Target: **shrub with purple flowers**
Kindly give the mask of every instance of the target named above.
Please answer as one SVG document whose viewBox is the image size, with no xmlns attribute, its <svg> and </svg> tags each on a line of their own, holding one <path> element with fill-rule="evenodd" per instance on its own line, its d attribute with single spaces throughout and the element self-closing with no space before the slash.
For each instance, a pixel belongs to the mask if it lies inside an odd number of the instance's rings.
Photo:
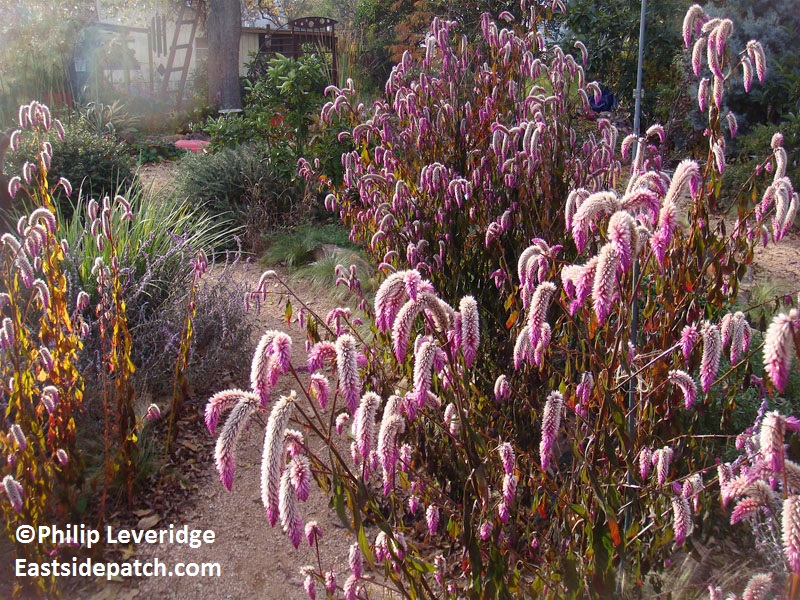
<svg viewBox="0 0 800 600">
<path fill-rule="evenodd" d="M 706 160 L 684 160 L 670 172 L 662 162 L 663 128 L 653 124 L 642 137 L 627 136 L 617 149 L 617 129 L 604 119 L 581 138 L 572 126 L 598 84 L 586 82 L 579 60 L 547 45 L 536 29 L 538 3 L 530 3 L 526 22 L 500 26 L 486 14 L 482 19 L 482 38 L 475 44 L 454 35 L 454 23 L 434 20 L 420 61 L 405 55 L 370 112 L 351 104 L 353 86 L 335 90 L 321 117 L 350 114 L 361 118 L 350 134 L 355 150 L 343 156 L 345 190 L 333 190 L 328 199 L 388 274 L 370 306 L 360 306 L 374 322 L 374 337 L 365 340 L 351 324 L 334 332 L 317 317 L 309 328 L 309 369 L 326 378 L 324 409 L 304 387 L 270 407 L 263 399 L 275 382 L 259 369 L 251 391 L 222 391 L 209 401 L 206 420 L 213 431 L 223 409 L 233 409 L 219 439 L 217 457 L 223 482 L 231 487 L 235 438 L 244 421 L 259 410 L 269 412 L 262 476 L 266 514 L 298 545 L 300 527 L 297 491 L 284 482 L 298 451 L 285 432 L 294 419 L 327 443 L 325 461 L 307 443 L 303 448 L 313 475 L 357 533 L 361 554 L 405 595 L 588 597 L 635 594 L 644 577 L 696 534 L 713 511 L 699 476 L 713 469 L 736 398 L 749 383 L 748 365 L 761 354 L 744 314 L 729 312 L 757 243 L 778 243 L 795 218 L 798 197 L 785 173 L 787 158 L 780 135 L 773 138 L 769 163 L 773 176 L 755 204 L 741 205 L 732 227 L 710 213 L 726 169 L 726 145 L 735 132 L 735 119 L 723 111 L 723 96 L 741 72 L 748 87 L 764 77 L 764 55 L 756 40 L 737 54 L 726 45 L 734 24 L 693 6 L 684 20 L 684 42 L 694 50 L 692 67 L 700 82 L 699 109 L 708 119 Z M 764 359 L 769 377 L 762 391 L 774 396 L 784 388 L 800 326 L 795 309 L 777 318 L 765 337 Z M 359 563 L 342 588 L 348 599 L 375 581 Z M 319 564 L 303 572 L 334 593 L 338 585 Z M 352 422 L 352 457 L 339 451 L 346 422 Z M 374 544 L 366 539 L 362 522 L 368 517 L 382 529 Z M 748 586 L 752 598 L 772 584 L 761 577 Z M 421 536 L 442 553 L 433 560 L 422 551 Z M 766 443 L 773 467 L 784 446 Z M 269 366 L 277 350 L 267 345 L 260 361 Z M 409 525 L 424 516 L 426 525 L 412 534 Z M 344 268 L 341 281 L 358 292 Z M 255 294 L 267 292 L 268 272 Z M 251 399 L 258 386 L 262 406 Z"/>
</svg>

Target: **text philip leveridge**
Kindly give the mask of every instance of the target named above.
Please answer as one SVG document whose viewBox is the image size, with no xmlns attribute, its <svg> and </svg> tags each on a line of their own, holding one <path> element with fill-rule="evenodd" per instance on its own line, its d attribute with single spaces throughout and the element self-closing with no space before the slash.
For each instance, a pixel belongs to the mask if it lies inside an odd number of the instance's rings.
<svg viewBox="0 0 800 600">
<path fill-rule="evenodd" d="M 36 542 L 40 544 L 59 546 L 81 546 L 90 548 L 103 542 L 108 545 L 147 544 L 156 545 L 183 545 L 193 548 L 198 548 L 205 544 L 214 544 L 216 533 L 212 530 L 190 529 L 188 525 L 178 526 L 170 524 L 168 528 L 143 530 L 136 529 L 116 528 L 110 525 L 101 530 L 88 527 L 84 524 L 71 524 L 62 527 L 42 525 L 35 529 L 30 526 L 20 526 L 17 530 L 17 541 L 23 543 Z"/>
</svg>

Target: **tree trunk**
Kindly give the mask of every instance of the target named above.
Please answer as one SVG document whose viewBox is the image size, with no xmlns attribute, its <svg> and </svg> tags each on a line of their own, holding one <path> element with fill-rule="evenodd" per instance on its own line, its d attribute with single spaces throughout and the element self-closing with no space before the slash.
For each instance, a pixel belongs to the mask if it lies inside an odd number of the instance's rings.
<svg viewBox="0 0 800 600">
<path fill-rule="evenodd" d="M 241 32 L 241 11 L 240 0 L 209 0 L 206 27 L 208 38 L 208 75 L 209 103 L 221 109 L 241 109 L 242 105 L 239 82 L 239 43 Z"/>
</svg>

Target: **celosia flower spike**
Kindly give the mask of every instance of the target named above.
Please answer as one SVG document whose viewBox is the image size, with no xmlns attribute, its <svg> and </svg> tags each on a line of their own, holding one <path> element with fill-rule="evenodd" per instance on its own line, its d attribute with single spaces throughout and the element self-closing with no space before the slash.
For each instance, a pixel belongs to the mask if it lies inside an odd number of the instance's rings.
<svg viewBox="0 0 800 600">
<path fill-rule="evenodd" d="M 361 394 L 361 382 L 358 370 L 356 340 L 349 334 L 343 334 L 336 340 L 337 363 L 337 367 L 339 379 L 339 387 L 346 399 L 348 410 L 351 414 L 356 410 Z"/>
<path fill-rule="evenodd" d="M 431 504 L 426 510 L 426 522 L 428 529 L 430 535 L 434 535 L 438 529 L 439 519 L 439 509 L 435 505 Z"/>
<path fill-rule="evenodd" d="M 690 355 L 700 336 L 697 326 L 694 324 L 684 326 L 681 334 L 680 345 L 685 361 L 689 359 Z"/>
<path fill-rule="evenodd" d="M 351 573 L 357 579 L 361 578 L 363 570 L 363 564 L 364 558 L 358 544 L 356 543 L 350 545 L 348 562 Z"/>
<path fill-rule="evenodd" d="M 631 266 L 633 257 L 637 243 L 637 239 L 636 223 L 632 216 L 626 211 L 617 211 L 612 215 L 608 225 L 608 238 L 613 244 L 620 258 L 620 265 L 623 271 L 627 271 Z"/>
<path fill-rule="evenodd" d="M 503 503 L 507 506 L 512 506 L 516 493 L 518 478 L 514 475 L 510 473 L 506 473 L 504 476 L 502 491 Z"/>
<path fill-rule="evenodd" d="M 212 436 L 216 434 L 216 427 L 223 412 L 231 408 L 239 402 L 243 398 L 248 397 L 259 398 L 254 394 L 238 389 L 228 389 L 217 393 L 209 399 L 205 411 L 205 423 Z"/>
<path fill-rule="evenodd" d="M 383 282 L 376 293 L 375 300 L 376 326 L 383 332 L 387 332 L 391 328 L 397 314 L 403 304 L 406 293 L 405 280 L 407 271 L 401 271 L 392 274 Z"/>
<path fill-rule="evenodd" d="M 584 372 L 581 376 L 581 380 L 576 389 L 576 399 L 577 403 L 584 407 L 591 395 L 594 385 L 594 378 L 592 372 Z"/>
<path fill-rule="evenodd" d="M 460 427 L 460 419 L 457 407 L 453 403 L 449 403 L 445 408 L 444 417 L 444 422 L 452 436 L 456 436 Z"/>
<path fill-rule="evenodd" d="M 334 343 L 329 341 L 322 341 L 316 343 L 309 349 L 307 359 L 307 364 L 309 372 L 313 373 L 315 371 L 323 368 L 325 361 L 336 357 L 336 347 Z"/>
<path fill-rule="evenodd" d="M 287 469 L 290 476 L 291 483 L 299 500 L 304 502 L 308 499 L 310 491 L 311 479 L 311 469 L 309 460 L 307 456 L 300 454 L 296 454 L 292 459 Z"/>
<path fill-rule="evenodd" d="M 765 54 L 760 42 L 751 39 L 746 46 L 746 50 L 748 55 L 755 67 L 756 74 L 760 82 L 763 83 L 766 73 L 766 61 Z"/>
<path fill-rule="evenodd" d="M 710 83 L 709 79 L 704 77 L 700 81 L 698 85 L 698 91 L 697 95 L 698 101 L 698 107 L 701 112 L 705 112 L 708 105 L 708 102 L 710 91 L 709 85 Z"/>
<path fill-rule="evenodd" d="M 362 397 L 358 408 L 354 416 L 353 425 L 353 432 L 359 454 L 364 462 L 366 462 L 372 449 L 372 443 L 374 435 L 375 416 L 377 409 L 381 402 L 380 395 L 370 391 L 365 393 Z"/>
<path fill-rule="evenodd" d="M 303 568 L 300 573 L 304 575 L 304 579 L 303 586 L 305 591 L 310 600 L 316 600 L 316 580 L 313 571 L 314 570 L 313 566 L 309 566 Z"/>
<path fill-rule="evenodd" d="M 783 313 L 776 316 L 766 332 L 764 346 L 764 362 L 765 368 L 771 380 L 779 392 L 783 392 L 786 386 L 794 354 L 792 347 L 795 329 L 800 325 L 797 309 L 792 309 L 788 315 Z"/>
<path fill-rule="evenodd" d="M 509 474 L 513 473 L 515 466 L 515 454 L 513 448 L 510 443 L 504 442 L 499 445 L 498 450 L 505 473 Z"/>
<path fill-rule="evenodd" d="M 692 377 L 684 371 L 680 370 L 670 370 L 668 374 L 668 381 L 678 386 L 681 390 L 684 398 L 685 407 L 688 411 L 696 401 L 697 391 L 696 385 Z"/>
<path fill-rule="evenodd" d="M 272 341 L 272 352 L 268 364 L 267 375 L 270 386 L 275 386 L 280 375 L 288 372 L 290 368 L 290 363 L 292 340 L 288 335 L 282 332 L 277 332 Z"/>
<path fill-rule="evenodd" d="M 281 477 L 284 467 L 284 435 L 296 398 L 295 392 L 291 392 L 289 396 L 283 396 L 274 406 L 270 414 L 266 428 L 261 470 L 261 492 L 262 502 L 265 507 L 270 525 L 274 526 L 277 522 L 279 514 L 279 490 L 281 483 Z"/>
<path fill-rule="evenodd" d="M 782 538 L 784 554 L 791 570 L 796 574 L 800 574 L 800 496 L 796 495 L 791 495 L 784 500 L 783 504 L 781 524 Z"/>
<path fill-rule="evenodd" d="M 552 282 L 546 281 L 539 284 L 534 292 L 531 302 L 528 317 L 528 326 L 531 346 L 535 348 L 538 344 L 542 333 L 542 328 L 546 324 L 547 314 L 554 294 L 557 288 Z"/>
<path fill-rule="evenodd" d="M 599 324 L 602 325 L 610 314 L 617 286 L 617 269 L 620 262 L 620 255 L 613 244 L 605 244 L 600 252 L 592 290 L 592 295 L 594 308 Z"/>
<path fill-rule="evenodd" d="M 12 438 L 19 449 L 24 452 L 27 448 L 27 440 L 25 435 L 21 428 L 18 424 L 15 423 L 10 426 L 10 437 Z"/>
<path fill-rule="evenodd" d="M 459 308 L 461 319 L 461 346 L 465 361 L 467 367 L 471 366 L 477 354 L 477 351 L 480 340 L 480 332 L 478 306 L 476 300 L 471 296 L 466 296 L 460 300 Z"/>
<path fill-rule="evenodd" d="M 238 438 L 244 426 L 260 404 L 254 395 L 242 395 L 228 417 L 217 441 L 215 453 L 215 460 L 222 484 L 230 491 L 232 487 L 235 467 L 235 451 Z"/>
<path fill-rule="evenodd" d="M 666 446 L 653 452 L 652 457 L 652 461 L 656 468 L 656 476 L 658 485 L 663 485 L 665 484 L 669 474 L 670 465 L 673 457 L 673 451 L 670 447 Z"/>
<path fill-rule="evenodd" d="M 649 447 L 643 447 L 640 451 L 638 457 L 640 473 L 642 479 L 645 480 L 647 479 L 650 470 L 653 454 Z"/>
<path fill-rule="evenodd" d="M 387 410 L 391 403 L 390 399 L 385 410 L 379 431 L 377 452 L 383 472 L 384 491 L 384 495 L 388 495 L 394 484 L 396 465 L 398 459 L 397 436 L 405 430 L 405 419 L 394 410 L 390 412 Z"/>
<path fill-rule="evenodd" d="M 386 532 L 380 531 L 377 535 L 375 540 L 374 547 L 375 558 L 376 562 L 385 562 L 391 558 L 391 553 L 389 549 L 389 540 Z"/>
<path fill-rule="evenodd" d="M 746 586 L 742 598 L 744 600 L 768 600 L 775 597 L 772 591 L 772 573 L 761 573 L 751 577 Z"/>
<path fill-rule="evenodd" d="M 161 418 L 161 411 L 157 404 L 150 404 L 145 414 L 145 419 L 149 421 L 153 421 L 157 420 Z"/>
<path fill-rule="evenodd" d="M 696 25 L 697 21 L 703 22 L 707 18 L 701 6 L 695 4 L 689 8 L 684 18 L 682 26 L 682 34 L 685 46 L 688 49 L 691 42 L 691 38 L 697 29 Z"/>
<path fill-rule="evenodd" d="M 498 402 L 509 399 L 511 393 L 511 389 L 506 377 L 503 373 L 497 377 L 495 382 L 494 389 L 495 398 Z"/>
<path fill-rule="evenodd" d="M 341 434 L 343 430 L 350 418 L 350 414 L 346 412 L 341 412 L 337 417 L 335 423 L 335 428 L 338 435 L 342 435 Z"/>
<path fill-rule="evenodd" d="M 682 196 L 688 192 L 690 196 L 694 196 L 698 191 L 701 181 L 700 168 L 696 161 L 689 159 L 685 159 L 678 164 L 663 203 L 670 201 L 680 206 Z"/>
<path fill-rule="evenodd" d="M 434 342 L 427 340 L 420 344 L 415 355 L 415 359 L 413 375 L 414 396 L 418 405 L 422 407 L 426 400 L 432 384 L 432 370 L 438 347 Z"/>
<path fill-rule="evenodd" d="M 299 547 L 303 534 L 303 524 L 298 512 L 297 501 L 297 495 L 291 481 L 291 472 L 287 468 L 283 473 L 281 477 L 279 493 L 279 514 L 283 531 L 291 541 L 295 548 Z"/>
<path fill-rule="evenodd" d="M 583 250 L 588 240 L 588 235 L 589 227 L 599 215 L 610 215 L 620 209 L 620 200 L 614 192 L 596 192 L 585 199 L 573 216 L 572 227 L 572 233 L 574 241 L 579 252 Z"/>
<path fill-rule="evenodd" d="M 751 60 L 747 55 L 742 58 L 742 72 L 743 86 L 746 93 L 750 91 L 752 84 L 753 72 L 753 68 Z"/>
<path fill-rule="evenodd" d="M 707 323 L 704 328 L 702 333 L 703 339 L 703 353 L 700 370 L 701 376 L 701 389 L 706 393 L 710 390 L 719 369 L 722 350 L 722 345 L 721 336 L 719 328 L 715 325 Z"/>
<path fill-rule="evenodd" d="M 770 469 L 775 473 L 779 473 L 783 470 L 782 465 L 784 457 L 784 447 L 785 425 L 784 419 L 778 412 L 773 411 L 766 414 L 763 419 L 759 433 L 759 443 L 762 456 Z"/>
<path fill-rule="evenodd" d="M 561 417 L 561 412 L 563 404 L 563 395 L 559 392 L 553 390 L 548 397 L 545 404 L 542 420 L 542 431 L 540 445 L 540 461 L 542 470 L 546 471 L 550 464 L 552 448 L 557 434 L 560 427 Z"/>
<path fill-rule="evenodd" d="M 734 364 L 738 363 L 742 355 L 748 351 L 751 339 L 751 330 L 745 316 L 742 312 L 737 311 L 733 316 L 732 332 L 730 350 L 731 363 Z"/>
<path fill-rule="evenodd" d="M 407 348 L 413 322 L 424 306 L 420 298 L 416 301 L 410 300 L 403 305 L 397 315 L 392 326 L 392 341 L 394 352 L 398 362 L 402 362 L 405 358 Z"/>
<path fill-rule="evenodd" d="M 674 522 L 674 536 L 676 545 L 681 546 L 684 542 L 689 532 L 692 522 L 690 508 L 687 499 L 682 495 L 676 495 L 672 497 L 672 503 Z"/>
<path fill-rule="evenodd" d="M 309 391 L 317 400 L 320 406 L 323 410 L 326 408 L 330 395 L 330 388 L 328 379 L 323 375 L 319 373 L 314 373 L 310 376 L 309 387 Z"/>
<path fill-rule="evenodd" d="M 266 406 L 268 401 L 270 385 L 268 374 L 270 356 L 272 353 L 272 343 L 275 336 L 278 332 L 274 330 L 270 330 L 263 334 L 255 350 L 251 365 L 251 372 L 250 376 L 251 388 L 261 399 L 262 406 Z"/>
<path fill-rule="evenodd" d="M 8 498 L 15 512 L 19 512 L 22 510 L 23 502 L 23 488 L 14 477 L 10 475 L 6 475 L 3 479 L 3 487 Z"/>
</svg>

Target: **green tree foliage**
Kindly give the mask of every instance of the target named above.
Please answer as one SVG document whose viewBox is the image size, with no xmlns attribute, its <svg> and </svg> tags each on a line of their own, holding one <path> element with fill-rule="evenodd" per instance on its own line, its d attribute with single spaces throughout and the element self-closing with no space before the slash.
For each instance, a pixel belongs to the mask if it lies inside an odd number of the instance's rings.
<svg viewBox="0 0 800 600">
<path fill-rule="evenodd" d="M 94 4 L 79 3 L 62 0 L 0 0 L 0 99 L 0 122 L 9 125 L 16 119 L 17 109 L 21 103 L 37 98 L 58 106 L 68 102 L 71 92 L 68 82 L 68 69 L 76 39 L 75 32 L 95 18 Z"/>
<path fill-rule="evenodd" d="M 621 103 L 633 105 L 633 96 L 636 84 L 637 57 L 639 40 L 640 3 L 623 0 L 571 0 L 567 5 L 567 11 L 563 21 L 563 42 L 565 46 L 571 46 L 573 39 L 583 40 L 589 50 L 589 62 L 587 68 L 587 76 L 611 88 L 617 95 Z M 681 45 L 681 24 L 683 15 L 691 3 L 687 0 L 666 0 L 647 3 L 646 38 L 643 70 L 645 94 L 643 99 L 645 114 L 652 113 L 660 102 L 673 100 L 648 93 L 666 82 L 671 93 L 679 92 L 678 75 L 672 65 L 677 50 Z"/>
<path fill-rule="evenodd" d="M 765 51 L 769 65 L 764 83 L 750 94 L 745 94 L 740 86 L 734 86 L 727 98 L 728 107 L 737 115 L 744 130 L 759 124 L 780 122 L 790 113 L 796 113 L 800 108 L 800 50 L 796 42 L 800 29 L 800 5 L 794 0 L 778 2 L 771 0 L 732 0 L 722 3 L 715 3 L 739 24 L 732 40 L 732 52 L 741 52 L 747 42 L 752 39 L 760 40 Z"/>
</svg>

